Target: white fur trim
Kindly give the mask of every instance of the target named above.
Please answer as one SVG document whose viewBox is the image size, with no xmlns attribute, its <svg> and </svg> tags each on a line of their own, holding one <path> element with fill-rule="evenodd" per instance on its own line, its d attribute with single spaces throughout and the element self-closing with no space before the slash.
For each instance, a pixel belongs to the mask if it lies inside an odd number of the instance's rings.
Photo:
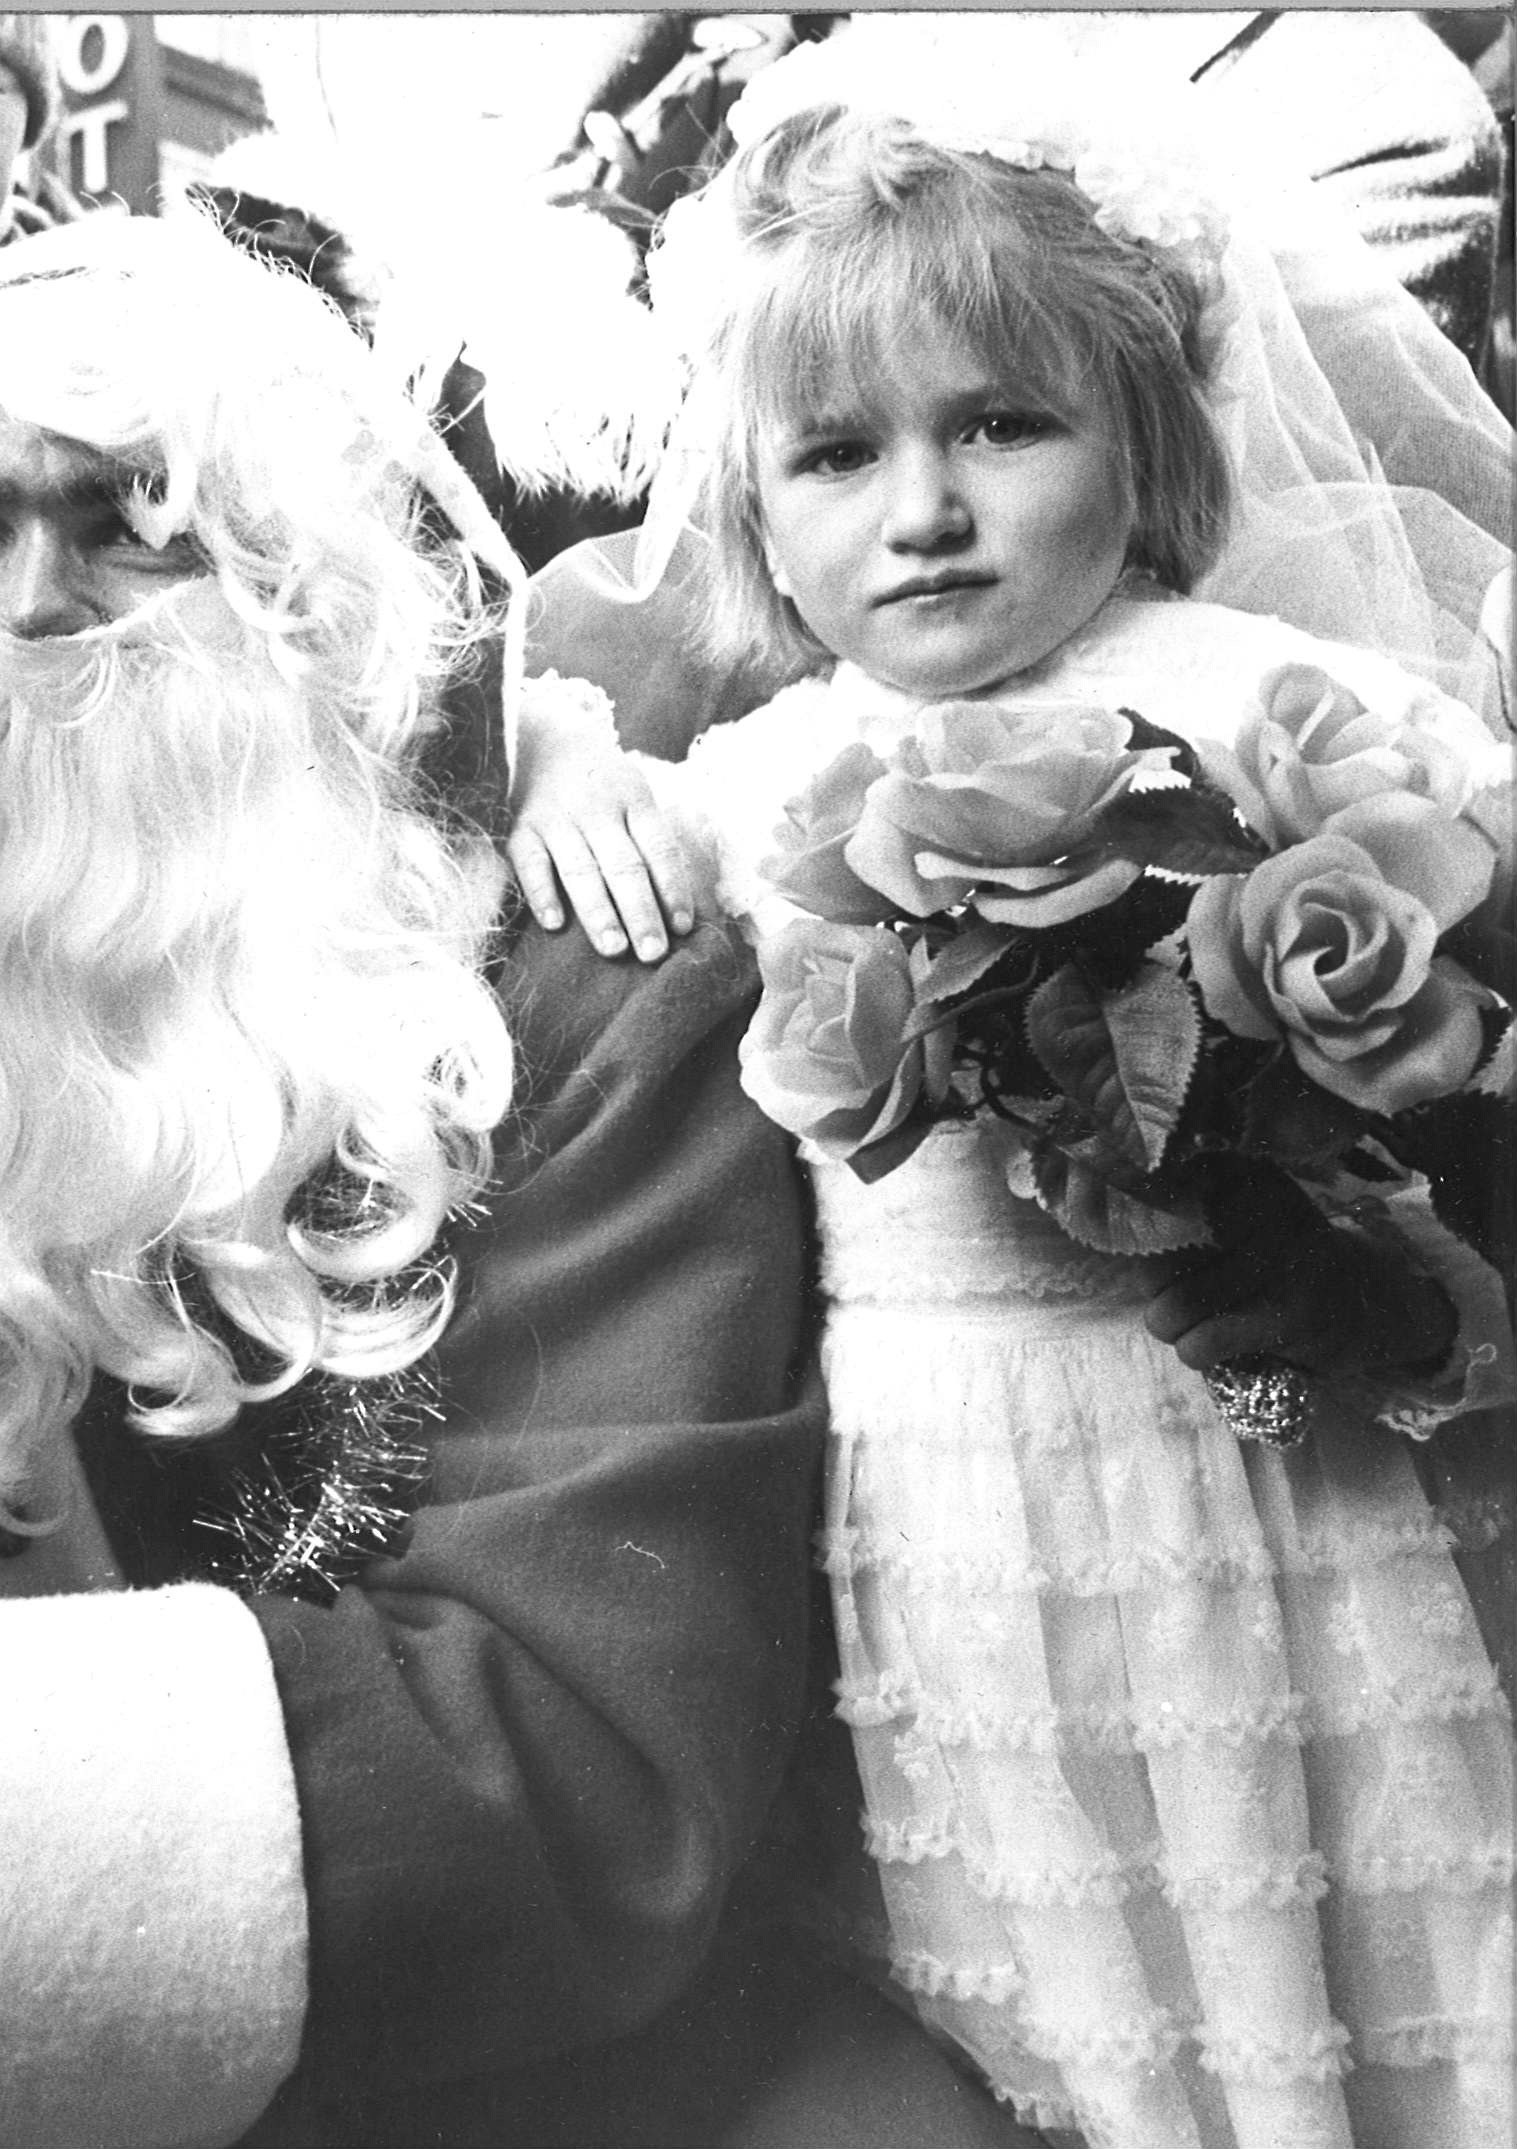
<svg viewBox="0 0 1517 2149">
<path fill-rule="evenodd" d="M 0 1604 L 0 2142 L 39 2149 L 219 2149 L 250 2127 L 296 2063 L 306 2000 L 306 1915 L 296 1794 L 277 1691 L 259 1626 L 244 1604 L 222 1588 L 187 1583 L 159 1590 L 33 1598 Z"/>
</svg>

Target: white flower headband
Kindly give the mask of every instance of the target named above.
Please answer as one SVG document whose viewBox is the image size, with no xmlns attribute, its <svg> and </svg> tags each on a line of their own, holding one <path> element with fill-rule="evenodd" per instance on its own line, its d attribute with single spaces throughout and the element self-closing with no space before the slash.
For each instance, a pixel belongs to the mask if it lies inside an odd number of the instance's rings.
<svg viewBox="0 0 1517 2149">
<path fill-rule="evenodd" d="M 1096 225 L 1114 237 L 1149 243 L 1178 255 L 1208 290 L 1228 241 L 1231 220 L 1218 192 L 1218 149 L 1198 140 L 1193 110 L 1181 108 L 1168 84 L 1123 82 L 1120 99 L 1075 65 L 1067 39 L 1043 38 L 1025 16 L 1017 21 L 1016 70 L 1009 69 L 992 14 L 977 54 L 972 31 L 960 17 L 946 34 L 930 17 L 861 18 L 835 37 L 799 47 L 755 76 L 728 116 L 739 150 L 760 141 L 791 116 L 826 105 L 903 121 L 934 147 L 992 156 L 1016 168 L 1064 170 L 1092 204 Z M 673 205 L 650 263 L 650 295 L 667 337 L 688 354 L 699 348 L 702 327 L 730 275 L 729 239 L 710 212 L 716 204 L 698 194 Z"/>
</svg>

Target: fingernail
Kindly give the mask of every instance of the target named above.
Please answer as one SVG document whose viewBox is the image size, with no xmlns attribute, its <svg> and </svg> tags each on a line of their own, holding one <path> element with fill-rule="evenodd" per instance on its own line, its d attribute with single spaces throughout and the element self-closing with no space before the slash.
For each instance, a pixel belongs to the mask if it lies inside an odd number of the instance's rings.
<svg viewBox="0 0 1517 2149">
<path fill-rule="evenodd" d="M 694 919 L 690 912 L 682 910 L 674 913 L 671 920 L 673 930 L 679 934 L 687 934 L 693 929 Z"/>
<path fill-rule="evenodd" d="M 657 960 L 665 953 L 665 943 L 661 938 L 649 934 L 637 942 L 637 953 L 640 959 L 646 962 Z"/>
<path fill-rule="evenodd" d="M 541 923 L 547 930 L 557 930 L 563 926 L 564 920 L 563 913 L 556 909 L 544 909 L 541 914 Z"/>
<path fill-rule="evenodd" d="M 597 943 L 599 951 L 608 956 L 615 955 L 624 952 L 627 945 L 625 937 L 620 932 L 608 931 L 599 936 Z"/>
</svg>

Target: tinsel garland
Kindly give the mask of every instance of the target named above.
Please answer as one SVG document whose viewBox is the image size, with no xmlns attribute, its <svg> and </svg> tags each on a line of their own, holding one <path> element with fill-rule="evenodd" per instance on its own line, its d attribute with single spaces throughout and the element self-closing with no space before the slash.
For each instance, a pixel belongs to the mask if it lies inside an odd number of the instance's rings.
<svg viewBox="0 0 1517 2149">
<path fill-rule="evenodd" d="M 403 1373 L 357 1382 L 319 1373 L 304 1380 L 272 1429 L 261 1438 L 258 1467 L 233 1472 L 224 1498 L 196 1515 L 196 1525 L 221 1539 L 208 1563 L 211 1578 L 243 1594 L 277 1593 L 325 1604 L 369 1561 L 396 1554 L 403 1547 L 430 1463 L 422 1435 L 428 1421 L 440 1421 L 435 1380 L 428 1370 L 414 1366 Z"/>
</svg>

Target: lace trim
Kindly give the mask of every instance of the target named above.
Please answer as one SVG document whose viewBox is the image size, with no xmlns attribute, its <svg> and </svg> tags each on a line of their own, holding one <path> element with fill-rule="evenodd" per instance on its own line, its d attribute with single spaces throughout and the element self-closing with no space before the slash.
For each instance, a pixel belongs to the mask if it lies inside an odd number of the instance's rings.
<svg viewBox="0 0 1517 2149">
<path fill-rule="evenodd" d="M 839 1718 L 859 1729 L 902 1723 L 919 1739 L 940 1745 L 986 1751 L 998 1748 L 1044 1753 L 1076 1748 L 1102 1752 L 1165 1749 L 1210 1739 L 1237 1746 L 1279 1736 L 1300 1744 L 1306 1702 L 1298 1695 L 1279 1697 L 1269 1703 L 1208 1714 L 1187 1714 L 1168 1701 L 1149 1711 L 1097 1707 L 1003 1712 L 951 1708 L 934 1701 L 900 1681 L 882 1680 L 866 1688 L 839 1681 Z"/>
<path fill-rule="evenodd" d="M 1356 1705 L 1335 1711 L 1319 1708 L 1315 1729 L 1318 1736 L 1350 1736 L 1391 1723 L 1468 1720 L 1485 1715 L 1510 1718 L 1510 1708 L 1493 1667 L 1485 1663 L 1423 1679 L 1363 1690 Z"/>
<path fill-rule="evenodd" d="M 1169 1871 L 1155 1854 L 1123 1862 L 1114 1856 L 1087 1869 L 1022 1876 L 966 1865 L 972 1885 L 988 1899 L 1042 1907 L 1091 1904 L 1114 1906 L 1136 1891 L 1159 1892 L 1174 1908 L 1220 1912 L 1253 1907 L 1278 1908 L 1316 1903 L 1329 1891 L 1325 1863 L 1320 1853 L 1307 1852 L 1285 1871 L 1262 1865 Z"/>
<path fill-rule="evenodd" d="M 866 1849 L 880 1863 L 913 1865 L 951 1855 L 962 1848 L 947 1822 L 887 1822 L 865 1813 L 863 1834 Z"/>
<path fill-rule="evenodd" d="M 1005 1866 L 988 1865 L 961 1853 L 965 1873 L 972 1887 L 985 1901 L 1036 1908 L 1089 1906 L 1114 1907 L 1126 1898 L 1146 1866 L 1140 1861 L 1125 1861 L 1110 1851 L 1082 1866 L 1048 1867 L 1035 1872 L 1015 1871 Z M 950 1842 L 944 1848 L 949 1855 L 959 1847 Z"/>
<path fill-rule="evenodd" d="M 992 2080 L 989 2085 L 996 2102 L 1010 2109 L 1014 2117 L 1021 2125 L 1040 2130 L 1073 2129 L 1079 2123 L 1075 2107 L 1071 2104 L 1043 2096 L 1024 2093 L 1021 2089 L 1009 2087 Z"/>
<path fill-rule="evenodd" d="M 1400 1522 L 1373 1525 L 1351 1530 L 1334 1529 L 1303 1533 L 1280 1561 L 1285 1574 L 1315 1574 L 1341 1572 L 1384 1563 L 1401 1558 L 1441 1556 L 1453 1549 L 1454 1539 L 1447 1525 L 1430 1514 L 1420 1514 Z"/>
<path fill-rule="evenodd" d="M 1485 1715 L 1510 1718 L 1510 1710 L 1492 1669 L 1482 1666 L 1402 1685 L 1368 1690 L 1357 1704 L 1334 1711 L 1299 1694 L 1278 1696 L 1260 1705 L 1241 1705 L 1218 1712 L 1189 1712 L 1166 1700 L 1147 1710 L 1098 1707 L 1009 1711 L 958 1708 L 939 1702 L 900 1680 L 883 1679 L 868 1685 L 837 1681 L 839 1718 L 858 1730 L 897 1724 L 918 1743 L 983 1751 L 1002 1749 L 1042 1753 L 1079 1749 L 1101 1752 L 1166 1750 L 1210 1740 L 1237 1747 L 1278 1737 L 1299 1745 L 1306 1738 L 1351 1736 L 1392 1724 L 1463 1720 Z"/>
<path fill-rule="evenodd" d="M 1511 2023 L 1504 2015 L 1445 2016 L 1412 2018 L 1387 2028 L 1366 2031 L 1354 2039 L 1357 2052 L 1369 2063 L 1395 2068 L 1415 2069 L 1443 2063 L 1460 2064 L 1504 2061 L 1512 2051 Z"/>
<path fill-rule="evenodd" d="M 1512 1532 L 1517 1519 L 1517 1505 L 1509 1492 L 1482 1494 L 1455 1494 L 1437 1499 L 1437 1509 L 1452 1534 L 1456 1548 L 1472 1550 L 1487 1549 Z"/>
<path fill-rule="evenodd" d="M 1444 1367 L 1425 1376 L 1383 1376 L 1373 1408 L 1381 1423 L 1423 1437 L 1445 1422 L 1473 1410 L 1509 1403 L 1515 1394 L 1510 1328 L 1499 1277 L 1482 1258 L 1443 1226 L 1421 1188 L 1394 1195 L 1388 1202 L 1351 1202 L 1345 1212 L 1356 1230 L 1390 1249 L 1420 1275 L 1435 1280 L 1447 1294 L 1458 1317 L 1457 1332 Z"/>
<path fill-rule="evenodd" d="M 891 1969 L 896 1980 L 912 1993 L 931 1998 L 949 1997 L 962 2001 L 981 2000 L 1000 2006 L 1023 1989 L 1025 1981 L 1014 1964 L 951 1965 L 928 1953 L 914 1951 L 892 1958 Z"/>
<path fill-rule="evenodd" d="M 979 1862 L 948 1822 L 891 1822 L 865 1817 L 864 1846 L 879 1864 L 912 1866 L 957 1855 L 972 1886 L 987 1900 L 1034 1907 L 1098 1905 L 1113 1907 L 1137 1889 L 1158 1890 L 1174 1908 L 1227 1911 L 1256 1906 L 1276 1908 L 1316 1903 L 1334 1886 L 1345 1894 L 1366 1897 L 1415 1893 L 1431 1887 L 1443 1893 L 1470 1894 L 1511 1886 L 1517 1861 L 1510 1843 L 1494 1839 L 1459 1853 L 1409 1853 L 1330 1863 L 1320 1851 L 1307 1851 L 1285 1868 L 1266 1864 L 1180 1868 L 1165 1860 L 1157 1846 L 1125 1860 L 1110 1852 L 1084 1865 L 1013 1871 Z"/>
<path fill-rule="evenodd" d="M 1463 1365 L 1454 1391 L 1445 1398 L 1417 1398 L 1385 1401 L 1373 1412 L 1376 1422 L 1393 1432 L 1425 1442 L 1443 1426 L 1485 1404 L 1495 1407 L 1507 1399 L 1499 1374 L 1499 1352 L 1493 1343 L 1488 1342 L 1455 1352 L 1455 1360 Z M 1453 1382 L 1452 1370 L 1447 1377 Z"/>
<path fill-rule="evenodd" d="M 1331 2082 L 1352 2072 L 1356 2058 L 1368 2064 L 1410 2070 L 1441 2064 L 1497 2063 L 1507 2059 L 1513 2046 L 1510 2024 L 1503 2016 L 1440 2016 L 1417 2018 L 1355 2036 L 1339 2023 L 1288 2042 L 1256 2034 L 1215 2032 L 1197 2024 L 1184 2029 L 1162 2008 L 1094 2031 L 1034 2020 L 1019 2025 L 1019 2040 L 1031 2055 L 1058 2065 L 1103 2066 L 1131 2072 L 1171 2059 L 1182 2043 L 1194 2042 L 1202 2069 L 1219 2078 L 1282 2088 L 1301 2081 Z M 926 1998 L 1005 2005 L 1025 1988 L 1015 1964 L 953 1964 L 924 1951 L 908 1951 L 892 1961 L 892 1974 L 906 1989 Z M 1014 2094 L 1002 2094 L 1001 2101 L 1016 2103 Z"/>
<path fill-rule="evenodd" d="M 1303 2080 L 1328 2081 L 1350 2073 L 1353 2063 L 1349 2055 L 1350 2033 L 1336 2022 L 1330 2028 L 1312 2033 L 1297 2041 L 1286 2043 L 1258 2035 L 1215 2033 L 1202 2026 L 1196 2036 L 1200 2066 L 1207 2072 L 1220 2077 L 1280 2087 Z"/>
<path fill-rule="evenodd" d="M 1360 2062 L 1410 2071 L 1440 2064 L 1485 2064 L 1505 2062 L 1513 2048 L 1510 2025 L 1504 2016 L 1424 2017 L 1354 2036 L 1338 2022 L 1289 2042 L 1252 2033 L 1221 2033 L 1200 2025 L 1180 2026 L 1165 2010 L 1157 2009 L 1095 2030 L 1033 2020 L 1017 2024 L 1018 2040 L 1032 2056 L 1059 2066 L 1102 2067 L 1131 2073 L 1171 2060 L 1183 2042 L 1195 2043 L 1201 2069 L 1221 2079 L 1281 2088 L 1305 2081 L 1327 2082 L 1345 2077 Z M 951 1964 L 925 1951 L 907 1951 L 892 1961 L 892 1974 L 904 1988 L 924 1998 L 1005 2005 L 1026 1988 L 1014 1963 Z M 1018 2117 L 1043 2125 L 1064 2125 L 1073 2108 L 999 2089 L 998 2100 L 1012 2105 Z"/>
<path fill-rule="evenodd" d="M 1072 2064 L 1133 2071 L 1170 2061 L 1184 2040 L 1184 2033 L 1166 2010 L 1158 2009 L 1100 2026 L 1072 2028 L 1037 2018 L 1027 2023 L 1021 2040 L 1032 2055 L 1066 2067 Z"/>
<path fill-rule="evenodd" d="M 818 1566 L 835 1579 L 874 1573 L 901 1587 L 934 1592 L 952 1584 L 967 1592 L 1058 1593 L 1081 1597 L 1135 1593 L 1149 1587 L 1202 1584 L 1246 1588 L 1276 1579 L 1360 1571 L 1398 1559 L 1441 1558 L 1457 1547 L 1457 1538 L 1442 1522 L 1422 1518 L 1351 1532 L 1316 1533 L 1301 1540 L 1278 1561 L 1259 1541 L 1241 1537 L 1197 1551 L 1148 1544 L 1119 1557 L 1095 1552 L 1071 1560 L 1031 1562 L 991 1555 L 977 1558 L 944 1551 L 906 1550 L 855 1525 L 838 1525 L 817 1533 Z"/>
<path fill-rule="evenodd" d="M 923 1299 L 923 1244 L 919 1241 L 908 1260 L 892 1261 L 874 1246 L 835 1244 L 822 1263 L 822 1286 L 831 1303 L 845 1308 L 889 1311 L 904 1307 L 918 1318 L 976 1303 L 992 1308 L 1032 1300 L 1067 1299 L 1108 1304 L 1140 1303 L 1146 1292 L 1136 1278 L 1120 1289 L 1106 1268 L 1035 1264 L 1016 1254 L 1007 1240 L 988 1245 L 980 1263 L 972 1265 L 964 1240 L 944 1240 L 960 1273 L 951 1274 L 939 1260 L 931 1264 L 931 1299 Z"/>
<path fill-rule="evenodd" d="M 1017 2023 L 1017 2040 L 1031 2056 L 1062 2066 L 1102 2067 L 1132 2072 L 1168 2061 L 1179 2048 L 1184 2034 L 1166 2010 L 1156 2009 L 1096 2028 L 1083 2027 L 1076 2029 L 1035 2018 Z M 1024 1982 L 1014 1964 L 950 1964 L 924 1951 L 909 1951 L 892 1961 L 892 1974 L 906 1989 L 925 1997 L 1004 2004 L 1023 1989 Z"/>
<path fill-rule="evenodd" d="M 1171 1869 L 1161 1880 L 1164 1898 L 1177 1908 L 1228 1911 L 1257 1906 L 1272 1909 L 1316 1903 L 1328 1893 L 1327 1863 L 1320 1852 L 1304 1852 L 1289 1868 L 1281 1869 L 1262 1864 L 1224 1868 Z"/>
<path fill-rule="evenodd" d="M 1491 1887 L 1510 1888 L 1517 1864 L 1511 1844 L 1494 1840 L 1462 1853 L 1381 1855 L 1359 1860 L 1333 1871 L 1334 1882 L 1348 1893 L 1367 1896 L 1414 1892 L 1433 1881 L 1449 1893 L 1474 1894 Z"/>
<path fill-rule="evenodd" d="M 966 1592 L 1057 1593 L 1083 1597 L 1132 1593 L 1146 1588 L 1203 1582 L 1237 1586 L 1267 1582 L 1277 1573 L 1274 1560 L 1260 1545 L 1239 1545 L 1236 1549 L 1187 1553 L 1153 1545 L 1118 1558 L 1097 1553 L 1060 1563 L 1033 1563 L 996 1556 L 976 1558 L 954 1553 L 902 1549 L 847 1525 L 818 1534 L 819 1567 L 831 1576 L 845 1578 L 873 1572 L 902 1587 L 934 1593 L 951 1584 Z"/>
</svg>

